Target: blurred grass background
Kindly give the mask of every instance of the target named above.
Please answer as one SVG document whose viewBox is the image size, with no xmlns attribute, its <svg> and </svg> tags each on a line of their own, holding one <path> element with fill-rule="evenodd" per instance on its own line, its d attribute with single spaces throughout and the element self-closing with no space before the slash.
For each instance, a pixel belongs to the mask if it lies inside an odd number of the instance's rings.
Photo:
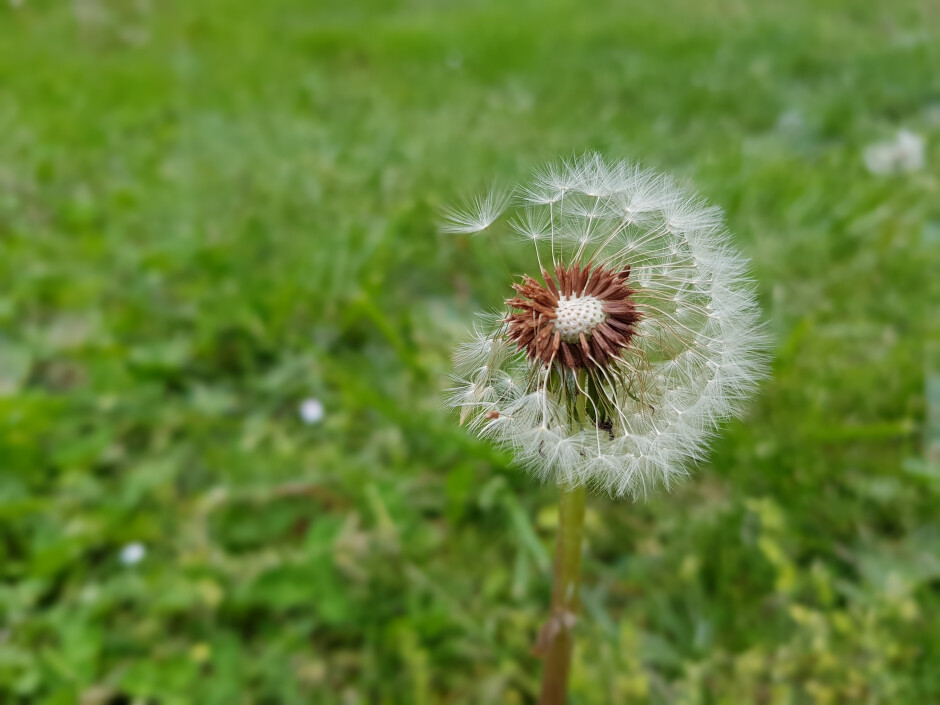
<svg viewBox="0 0 940 705">
<path fill-rule="evenodd" d="M 940 470 L 923 459 L 931 382 L 924 350 L 940 249 L 937 143 L 940 132 L 940 6 L 930 0 L 746 2 L 742 0 L 659 0 L 655 2 L 352 0 L 18 1 L 0 9 L 0 702 L 98 705 L 203 703 L 446 704 L 534 702 L 540 663 L 529 653 L 549 601 L 555 494 L 511 469 L 508 458 L 469 438 L 439 408 L 450 348 L 479 309 L 498 305 L 525 262 L 498 258 L 490 241 L 437 235 L 436 210 L 495 176 L 514 179 L 549 158 L 594 149 L 675 173 L 722 206 L 754 270 L 776 343 L 774 374 L 744 422 L 731 425 L 695 479 L 644 504 L 589 500 L 584 605 L 572 685 L 574 703 L 940 703 Z M 903 127 L 926 136 L 927 169 L 890 178 L 866 172 L 861 151 Z M 308 397 L 323 403 L 323 421 L 304 425 L 297 408 Z M 122 548 L 139 542 L 144 559 L 121 562 Z"/>
</svg>

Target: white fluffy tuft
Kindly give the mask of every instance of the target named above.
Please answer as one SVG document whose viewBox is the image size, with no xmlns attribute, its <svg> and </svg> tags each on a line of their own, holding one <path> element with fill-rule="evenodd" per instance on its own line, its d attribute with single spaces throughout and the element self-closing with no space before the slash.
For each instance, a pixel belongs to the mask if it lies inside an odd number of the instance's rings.
<svg viewBox="0 0 940 705">
<path fill-rule="evenodd" d="M 551 250 L 551 261 L 631 268 L 630 282 L 642 318 L 630 346 L 605 370 L 595 373 L 593 397 L 585 394 L 584 382 L 560 367 L 547 371 L 528 361 L 506 341 L 504 317 L 492 316 L 455 353 L 455 385 L 449 391 L 447 404 L 460 410 L 461 418 L 472 431 L 510 450 L 518 463 L 543 481 L 587 486 L 615 497 L 643 498 L 660 486 L 668 488 L 688 473 L 689 465 L 702 461 L 721 422 L 742 414 L 743 406 L 765 374 L 767 341 L 746 260 L 734 249 L 720 209 L 682 191 L 670 178 L 624 162 L 610 162 L 593 153 L 545 166 L 517 189 L 523 204 L 510 223 L 515 236 L 535 244 L 535 265 Z M 449 210 L 446 232 L 469 233 L 488 229 L 509 206 L 506 192 L 492 191 L 462 210 Z"/>
<path fill-rule="evenodd" d="M 462 207 L 448 207 L 442 211 L 443 221 L 440 226 L 440 230 L 445 233 L 464 234 L 472 234 L 485 231 L 505 212 L 511 200 L 511 192 L 494 186 L 485 195 L 471 197 Z"/>
</svg>

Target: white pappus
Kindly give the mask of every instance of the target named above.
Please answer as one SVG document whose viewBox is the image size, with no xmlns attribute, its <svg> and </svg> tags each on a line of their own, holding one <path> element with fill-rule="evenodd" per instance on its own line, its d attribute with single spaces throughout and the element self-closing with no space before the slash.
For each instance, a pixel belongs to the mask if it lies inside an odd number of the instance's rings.
<svg viewBox="0 0 940 705">
<path fill-rule="evenodd" d="M 683 191 L 670 178 L 622 161 L 609 162 L 594 153 L 548 165 L 515 189 L 513 199 L 493 192 L 470 203 L 469 211 L 447 210 L 444 232 L 467 233 L 488 229 L 498 235 L 497 222 L 512 208 L 507 237 L 533 244 L 533 276 L 524 276 L 501 314 L 482 316 L 471 337 L 455 351 L 454 384 L 446 400 L 473 432 L 511 450 L 517 462 L 542 480 L 569 486 L 584 485 L 615 497 L 641 497 L 687 473 L 690 464 L 701 461 L 720 423 L 739 414 L 765 372 L 768 346 L 746 261 L 733 246 L 720 210 Z"/>
</svg>

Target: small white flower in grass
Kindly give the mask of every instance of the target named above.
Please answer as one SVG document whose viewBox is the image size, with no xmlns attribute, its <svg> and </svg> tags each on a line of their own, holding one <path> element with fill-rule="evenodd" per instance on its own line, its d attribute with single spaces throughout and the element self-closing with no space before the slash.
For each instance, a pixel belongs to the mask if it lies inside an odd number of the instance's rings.
<svg viewBox="0 0 940 705">
<path fill-rule="evenodd" d="M 535 277 L 523 275 L 502 316 L 490 317 L 455 354 L 455 383 L 447 398 L 470 430 L 511 450 L 517 462 L 541 479 L 567 486 L 585 485 L 617 497 L 640 497 L 687 474 L 689 464 L 701 461 L 720 423 L 741 413 L 743 405 L 765 373 L 767 344 L 746 261 L 733 247 L 720 210 L 682 191 L 671 179 L 624 162 L 607 162 L 595 153 L 540 169 L 531 183 L 519 185 L 520 209 L 510 221 L 513 239 L 528 241 L 535 251 L 532 260 Z M 460 223 L 492 225 L 504 208 L 489 197 L 479 200 L 477 212 L 461 213 Z"/>
<path fill-rule="evenodd" d="M 871 173 L 878 175 L 886 175 L 908 173 L 923 169 L 926 163 L 925 146 L 925 141 L 922 136 L 907 130 L 900 130 L 893 140 L 875 143 L 865 148 L 864 159 L 866 166 Z"/>
<path fill-rule="evenodd" d="M 132 566 L 141 562 L 146 555 L 146 549 L 145 545 L 139 542 L 132 542 L 122 547 L 119 555 L 119 559 L 122 564 L 128 566 Z"/>
<path fill-rule="evenodd" d="M 304 423 L 311 425 L 319 423 L 324 418 L 325 412 L 324 407 L 320 400 L 315 398 L 309 398 L 302 401 L 299 407 L 299 413 L 301 418 Z"/>
</svg>

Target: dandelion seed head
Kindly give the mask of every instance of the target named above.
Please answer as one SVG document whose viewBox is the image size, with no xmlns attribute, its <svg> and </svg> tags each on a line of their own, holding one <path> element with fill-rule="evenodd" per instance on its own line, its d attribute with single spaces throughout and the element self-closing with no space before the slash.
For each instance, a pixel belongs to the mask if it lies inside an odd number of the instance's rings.
<svg viewBox="0 0 940 705">
<path fill-rule="evenodd" d="M 877 175 L 887 175 L 908 173 L 922 170 L 926 164 L 925 141 L 921 135 L 902 129 L 895 136 L 893 140 L 875 143 L 868 146 L 864 152 L 864 162 L 870 172 Z"/>
<path fill-rule="evenodd" d="M 542 167 L 529 182 L 517 186 L 522 205 L 510 219 L 511 231 L 534 246 L 533 269 L 514 284 L 503 314 L 487 318 L 455 352 L 455 377 L 447 398 L 469 430 L 511 451 L 517 463 L 542 481 L 587 486 L 615 497 L 643 498 L 660 486 L 668 488 L 706 457 L 707 447 L 722 421 L 738 416 L 766 370 L 766 340 L 746 261 L 733 247 L 720 210 L 684 192 L 669 178 L 630 164 L 589 154 Z M 490 227 L 510 205 L 506 198 L 488 195 L 473 202 L 474 209 L 452 212 L 452 232 L 473 232 Z"/>
</svg>

